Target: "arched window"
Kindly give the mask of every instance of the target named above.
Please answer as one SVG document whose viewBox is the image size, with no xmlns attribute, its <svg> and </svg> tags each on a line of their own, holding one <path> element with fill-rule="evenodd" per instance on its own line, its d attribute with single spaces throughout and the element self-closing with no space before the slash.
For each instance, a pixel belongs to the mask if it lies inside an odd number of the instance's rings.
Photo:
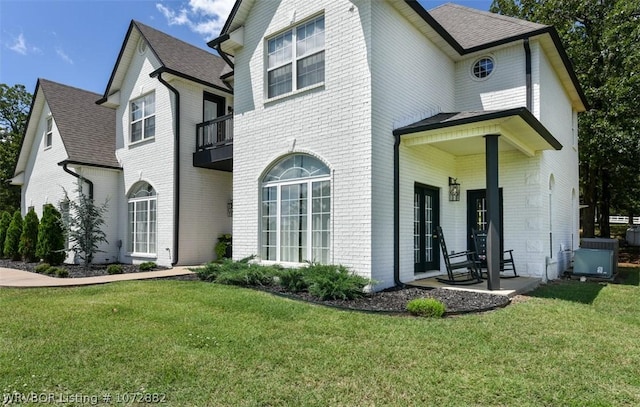
<svg viewBox="0 0 640 407">
<path fill-rule="evenodd" d="M 152 186 L 145 182 L 139 182 L 133 186 L 128 196 L 128 252 L 138 254 L 156 254 L 156 229 L 157 199 L 156 192 Z"/>
<path fill-rule="evenodd" d="M 286 157 L 275 163 L 262 179 L 261 196 L 261 259 L 285 262 L 296 262 L 311 261 L 329 264 L 331 199 L 330 188 L 330 169 L 315 157 L 303 154 L 294 154 Z"/>
</svg>

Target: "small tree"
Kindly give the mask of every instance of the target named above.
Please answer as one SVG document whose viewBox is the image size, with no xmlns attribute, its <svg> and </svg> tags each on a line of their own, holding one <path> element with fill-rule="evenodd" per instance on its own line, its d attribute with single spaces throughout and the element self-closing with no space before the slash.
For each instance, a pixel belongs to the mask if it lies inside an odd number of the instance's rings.
<svg viewBox="0 0 640 407">
<path fill-rule="evenodd" d="M 103 217 L 107 209 L 107 201 L 98 207 L 93 200 L 86 195 L 82 189 L 83 179 L 79 177 L 77 190 L 78 200 L 71 200 L 65 190 L 65 197 L 63 201 L 68 205 L 70 214 L 66 232 L 69 238 L 71 246 L 70 248 L 82 261 L 85 268 L 89 268 L 95 254 L 102 251 L 99 248 L 100 243 L 108 243 L 105 232 L 100 227 L 106 223 Z"/>
<path fill-rule="evenodd" d="M 14 214 L 8 229 L 4 244 L 4 252 L 5 256 L 10 258 L 13 260 L 20 260 L 21 258 L 19 250 L 20 236 L 21 238 L 23 221 L 20 211 L 16 210 Z"/>
<path fill-rule="evenodd" d="M 60 212 L 51 204 L 46 204 L 43 209 L 43 216 L 40 223 L 38 234 L 38 239 L 36 255 L 44 260 L 44 262 L 54 265 L 58 265 L 62 263 L 66 257 L 65 246 L 65 235 Z"/>
<path fill-rule="evenodd" d="M 6 237 L 8 229 L 12 219 L 11 214 L 7 211 L 3 211 L 0 217 L 0 258 L 4 258 L 4 244 Z"/>
<path fill-rule="evenodd" d="M 23 223 L 22 231 L 19 244 L 19 252 L 23 259 L 28 262 L 36 262 L 40 259 L 36 255 L 36 249 L 38 238 L 39 219 L 34 210 L 30 210 L 25 217 Z"/>
</svg>

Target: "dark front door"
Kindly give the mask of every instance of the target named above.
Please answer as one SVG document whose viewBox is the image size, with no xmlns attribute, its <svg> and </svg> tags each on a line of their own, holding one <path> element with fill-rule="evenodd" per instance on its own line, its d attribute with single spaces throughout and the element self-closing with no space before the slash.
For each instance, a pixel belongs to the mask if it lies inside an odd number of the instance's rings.
<svg viewBox="0 0 640 407">
<path fill-rule="evenodd" d="M 221 97 L 205 92 L 203 98 L 203 122 L 207 122 L 215 119 L 221 116 L 225 115 L 225 99 Z M 204 145 L 210 146 L 225 140 L 224 127 L 222 123 L 212 123 L 212 124 L 205 126 L 203 135 L 204 139 Z"/>
<path fill-rule="evenodd" d="M 486 189 L 480 190 L 471 190 L 467 191 L 467 229 L 468 250 L 475 251 L 476 249 L 472 237 L 472 229 L 475 229 L 479 232 L 486 232 L 487 228 L 487 225 Z M 502 253 L 503 239 L 503 192 L 501 187 L 499 190 L 499 200 L 500 226 L 501 224 L 500 233 L 501 251 Z"/>
<path fill-rule="evenodd" d="M 416 184 L 414 194 L 414 260 L 416 273 L 439 269 L 440 265 L 439 247 L 436 235 L 436 229 L 439 225 L 439 189 L 424 185 Z"/>
</svg>

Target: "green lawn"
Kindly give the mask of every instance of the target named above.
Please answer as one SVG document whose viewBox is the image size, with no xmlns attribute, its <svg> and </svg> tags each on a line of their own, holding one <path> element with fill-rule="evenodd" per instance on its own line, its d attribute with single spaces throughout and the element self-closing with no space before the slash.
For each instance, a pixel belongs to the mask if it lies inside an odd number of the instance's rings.
<svg viewBox="0 0 640 407">
<path fill-rule="evenodd" d="M 0 387 L 3 393 L 51 393 L 74 406 L 73 394 L 100 397 L 110 393 L 112 405 L 136 392 L 166 396 L 166 406 L 245 406 L 490 405 L 542 405 L 575 406 L 640 405 L 640 304 L 639 269 L 626 269 L 626 285 L 568 282 L 541 287 L 526 300 L 493 312 L 445 319 L 423 319 L 348 312 L 288 300 L 252 290 L 199 282 L 173 281 L 127 282 L 80 288 L 0 290 Z"/>
</svg>

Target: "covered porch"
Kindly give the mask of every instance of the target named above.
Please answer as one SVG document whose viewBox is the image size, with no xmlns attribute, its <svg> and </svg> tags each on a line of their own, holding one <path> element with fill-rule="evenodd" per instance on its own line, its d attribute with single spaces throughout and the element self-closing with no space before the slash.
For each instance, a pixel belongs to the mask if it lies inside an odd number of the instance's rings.
<svg viewBox="0 0 640 407">
<path fill-rule="evenodd" d="M 528 109 L 523 107 L 496 111 L 478 111 L 441 113 L 393 131 L 396 140 L 394 152 L 394 190 L 395 212 L 394 244 L 396 284 L 413 284 L 407 276 L 405 263 L 404 282 L 400 275 L 401 259 L 407 242 L 401 235 L 407 233 L 406 208 L 402 209 L 401 195 L 405 197 L 407 192 L 401 192 L 401 182 L 405 191 L 411 177 L 401 173 L 401 151 L 422 151 L 428 148 L 429 154 L 423 154 L 421 160 L 433 170 L 437 156 L 445 156 L 456 162 L 455 167 L 468 166 L 466 160 L 475 164 L 471 169 L 477 179 L 483 171 L 482 179 L 461 188 L 463 193 L 471 193 L 471 189 L 483 189 L 483 223 L 487 236 L 487 269 L 486 290 L 501 291 L 503 284 L 515 284 L 500 278 L 500 262 L 503 250 L 510 242 L 503 242 L 502 207 L 502 183 L 500 177 L 500 158 L 509 156 L 511 168 L 522 168 L 531 167 L 542 150 L 559 150 L 563 147 Z M 434 200 L 445 207 L 443 218 L 443 228 L 446 236 L 455 235 L 456 244 L 447 243 L 453 251 L 467 250 L 466 241 L 461 245 L 471 227 L 469 220 L 461 221 L 467 209 L 455 205 L 456 198 L 448 197 L 447 184 L 434 184 L 439 191 Z M 442 274 L 446 273 L 445 264 L 438 260 L 440 255 L 438 242 L 428 241 L 419 248 L 432 251 L 434 261 L 427 278 L 439 269 Z M 429 223 L 424 228 L 427 241 L 436 237 L 433 231 L 440 223 L 440 210 L 432 211 Z M 516 194 L 516 183 L 524 184 L 524 175 L 518 179 L 512 176 L 508 183 L 511 194 Z M 417 159 L 421 154 L 413 154 L 412 159 L 420 165 Z M 425 276 L 417 271 L 413 280 Z M 518 211 L 517 208 L 505 207 L 504 211 Z M 405 214 L 405 219 L 401 219 L 401 213 Z M 475 285 L 485 286 L 484 282 Z"/>
</svg>

